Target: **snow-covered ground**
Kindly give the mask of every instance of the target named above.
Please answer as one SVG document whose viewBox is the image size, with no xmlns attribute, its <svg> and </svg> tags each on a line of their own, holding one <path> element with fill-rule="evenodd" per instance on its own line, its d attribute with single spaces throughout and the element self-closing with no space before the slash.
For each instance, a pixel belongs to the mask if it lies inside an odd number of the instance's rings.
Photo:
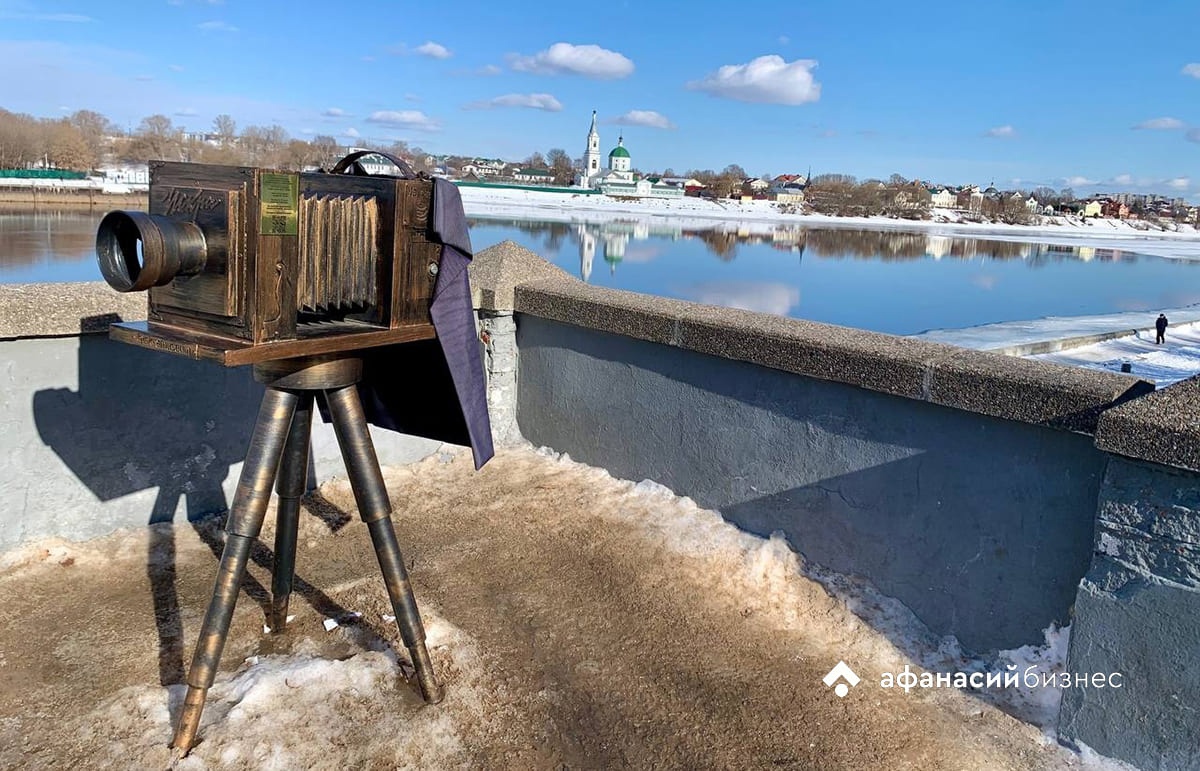
<svg viewBox="0 0 1200 771">
<path fill-rule="evenodd" d="M 1171 321 L 1164 344 L 1156 346 L 1152 324 L 1158 312 L 1137 312 L 1075 317 L 1055 317 L 1026 321 L 1006 322 L 962 329 L 932 330 L 913 337 L 970 348 L 988 350 L 1037 342 L 1124 331 L 1131 333 L 1117 338 L 1065 349 L 1057 352 L 1031 355 L 1027 358 L 1109 371 L 1120 372 L 1122 364 L 1129 364 L 1133 375 L 1153 381 L 1161 388 L 1200 373 L 1200 306 L 1163 310 Z"/>
<path fill-rule="evenodd" d="M 1154 382 L 1161 388 L 1200 373 L 1200 323 L 1190 323 L 1169 327 L 1163 344 L 1155 345 L 1153 331 L 1140 331 L 1136 334 L 1054 353 L 1036 355 L 1029 358 L 1076 366 L 1120 372 L 1122 364 L 1129 363 L 1131 374 Z"/>
<path fill-rule="evenodd" d="M 1088 221 L 1065 217 L 1043 218 L 1042 224 L 1030 226 L 964 222 L 956 211 L 935 209 L 930 220 L 904 220 L 881 217 L 835 217 L 823 215 L 786 213 L 770 201 L 716 201 L 698 198 L 619 200 L 600 195 L 577 195 L 502 188 L 463 187 L 459 189 L 468 215 L 518 217 L 532 220 L 593 222 L 615 219 L 654 219 L 682 227 L 710 227 L 722 221 L 770 230 L 781 225 L 916 230 L 939 234 L 1113 249 L 1173 258 L 1200 259 L 1200 232 L 1188 224 L 1166 229 L 1144 222 L 1101 219 Z"/>
</svg>

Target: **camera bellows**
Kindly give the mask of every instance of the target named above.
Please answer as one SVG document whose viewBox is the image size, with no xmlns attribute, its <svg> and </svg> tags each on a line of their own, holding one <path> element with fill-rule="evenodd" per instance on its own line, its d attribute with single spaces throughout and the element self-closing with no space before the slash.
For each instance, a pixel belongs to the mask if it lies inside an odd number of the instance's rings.
<svg viewBox="0 0 1200 771">
<path fill-rule="evenodd" d="M 302 312 L 317 313 L 339 310 L 350 312 L 364 309 L 374 304 L 377 298 L 378 231 L 379 219 L 377 199 L 373 197 L 337 195 L 313 195 L 301 197 L 299 216 L 299 272 L 297 286 L 297 309 Z"/>
</svg>

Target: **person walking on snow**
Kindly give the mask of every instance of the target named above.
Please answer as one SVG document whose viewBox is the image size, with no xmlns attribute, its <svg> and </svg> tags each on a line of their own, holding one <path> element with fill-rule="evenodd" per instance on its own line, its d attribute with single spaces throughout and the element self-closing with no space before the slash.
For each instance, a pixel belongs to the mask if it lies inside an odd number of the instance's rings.
<svg viewBox="0 0 1200 771">
<path fill-rule="evenodd" d="M 1165 314 L 1160 313 L 1155 323 L 1156 333 L 1156 344 L 1160 344 L 1164 342 L 1165 338 L 1165 331 L 1168 325 L 1168 320 Z"/>
</svg>

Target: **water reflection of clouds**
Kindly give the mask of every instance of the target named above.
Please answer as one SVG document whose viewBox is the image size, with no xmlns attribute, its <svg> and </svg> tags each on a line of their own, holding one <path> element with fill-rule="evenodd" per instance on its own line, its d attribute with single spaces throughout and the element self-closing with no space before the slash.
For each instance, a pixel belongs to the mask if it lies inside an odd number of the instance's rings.
<svg viewBox="0 0 1200 771">
<path fill-rule="evenodd" d="M 997 276 L 985 274 L 977 274 L 970 278 L 971 283 L 980 288 L 986 290 L 993 290 L 999 282 L 999 278 Z"/>
<path fill-rule="evenodd" d="M 648 245 L 626 247 L 624 260 L 633 263 L 646 263 L 651 262 L 662 255 L 665 251 L 663 247 L 659 247 Z"/>
<path fill-rule="evenodd" d="M 673 293 L 686 299 L 701 303 L 787 316 L 800 300 L 800 290 L 796 287 L 778 282 L 767 282 L 726 280 L 705 282 L 679 287 Z"/>
</svg>

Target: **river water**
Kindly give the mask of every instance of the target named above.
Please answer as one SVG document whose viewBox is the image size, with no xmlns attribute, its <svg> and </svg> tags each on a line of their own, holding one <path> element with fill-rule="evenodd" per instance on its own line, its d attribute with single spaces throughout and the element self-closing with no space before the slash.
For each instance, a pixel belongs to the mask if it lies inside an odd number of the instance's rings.
<svg viewBox="0 0 1200 771">
<path fill-rule="evenodd" d="M 1200 303 L 1200 262 L 1163 258 L 1113 250 L 931 235 L 918 232 L 716 224 L 707 230 L 618 221 L 586 224 L 472 217 L 471 238 L 476 251 L 509 238 L 533 250 L 582 280 L 598 285 L 897 334 L 913 334 L 932 329 L 961 328 L 996 322 L 1133 311 L 1147 311 L 1149 324 L 1158 310 Z M 58 211 L 0 212 L 0 283 L 101 280 L 94 258 L 94 233 L 102 212 Z"/>
</svg>

